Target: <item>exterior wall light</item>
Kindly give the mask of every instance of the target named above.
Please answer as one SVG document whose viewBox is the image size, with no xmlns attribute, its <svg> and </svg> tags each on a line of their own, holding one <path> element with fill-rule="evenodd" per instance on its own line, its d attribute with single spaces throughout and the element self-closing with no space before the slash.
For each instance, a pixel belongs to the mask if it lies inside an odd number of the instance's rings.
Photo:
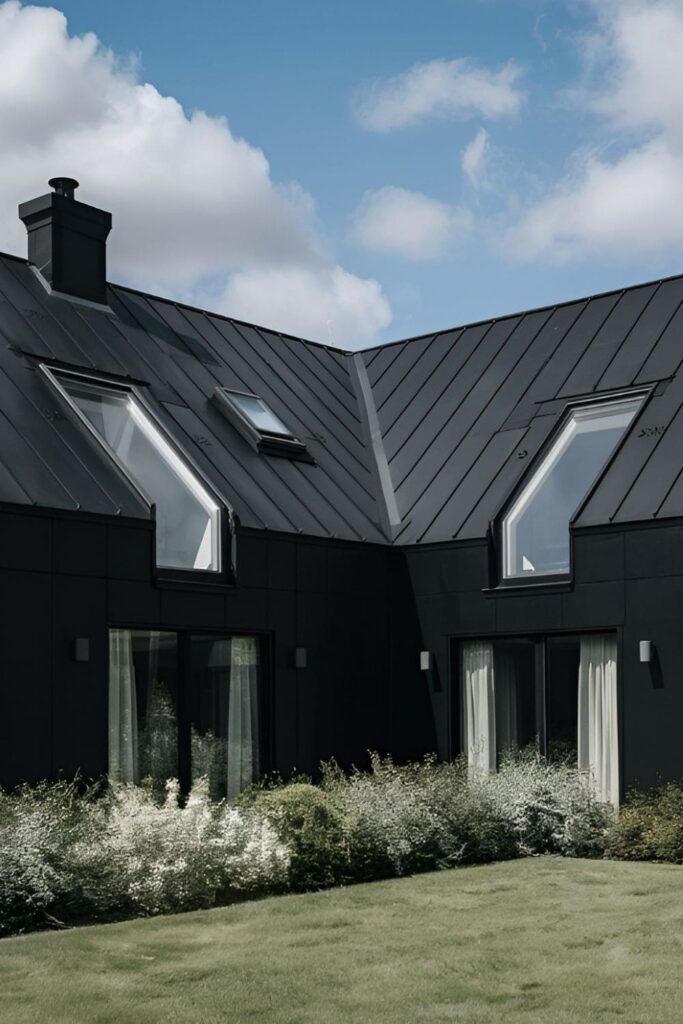
<svg viewBox="0 0 683 1024">
<path fill-rule="evenodd" d="M 90 639 L 87 637 L 80 637 L 73 640 L 73 660 L 81 663 L 90 661 Z"/>
<path fill-rule="evenodd" d="M 304 647 L 296 647 L 294 650 L 294 665 L 295 669 L 305 669 L 307 666 L 307 649 Z"/>
<path fill-rule="evenodd" d="M 654 646 L 653 642 L 649 640 L 641 640 L 639 643 L 639 659 L 641 663 L 652 663 Z"/>
<path fill-rule="evenodd" d="M 420 671 L 430 671 L 432 667 L 432 652 L 427 650 L 425 651 L 420 651 L 419 659 Z"/>
</svg>

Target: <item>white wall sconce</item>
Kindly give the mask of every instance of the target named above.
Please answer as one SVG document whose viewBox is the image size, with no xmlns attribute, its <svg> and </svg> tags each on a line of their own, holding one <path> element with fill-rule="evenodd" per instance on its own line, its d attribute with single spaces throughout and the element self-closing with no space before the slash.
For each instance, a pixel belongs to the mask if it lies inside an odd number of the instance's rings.
<svg viewBox="0 0 683 1024">
<path fill-rule="evenodd" d="M 641 640 L 639 643 L 639 659 L 641 663 L 651 663 L 653 659 L 653 655 L 654 645 L 652 641 L 648 640 Z"/>
<path fill-rule="evenodd" d="M 419 658 L 420 671 L 430 671 L 432 668 L 432 652 L 427 650 L 423 651 L 420 651 Z"/>
<path fill-rule="evenodd" d="M 294 649 L 294 665 L 295 669 L 305 669 L 307 666 L 307 649 L 304 647 L 298 647 Z"/>
</svg>

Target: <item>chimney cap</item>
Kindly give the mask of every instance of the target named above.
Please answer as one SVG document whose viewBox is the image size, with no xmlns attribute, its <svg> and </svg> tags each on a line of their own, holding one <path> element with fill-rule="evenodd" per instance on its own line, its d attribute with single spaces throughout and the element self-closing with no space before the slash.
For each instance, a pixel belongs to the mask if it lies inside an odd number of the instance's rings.
<svg viewBox="0 0 683 1024">
<path fill-rule="evenodd" d="M 79 182 L 75 179 L 68 177 L 54 177 L 49 180 L 48 185 L 52 188 L 59 194 L 69 199 L 73 199 L 75 190 L 79 187 Z"/>
</svg>

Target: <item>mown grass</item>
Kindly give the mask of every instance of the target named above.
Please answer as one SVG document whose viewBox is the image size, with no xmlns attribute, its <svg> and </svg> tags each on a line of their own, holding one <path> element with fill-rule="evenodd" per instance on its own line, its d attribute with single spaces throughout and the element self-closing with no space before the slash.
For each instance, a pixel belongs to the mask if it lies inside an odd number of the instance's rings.
<svg viewBox="0 0 683 1024">
<path fill-rule="evenodd" d="M 459 1024 L 680 1024 L 683 992 L 683 868 L 665 865 L 535 858 L 300 895 L 292 895 L 196 913 L 0 940 L 0 1018 L 4 1024 L 279 1024 L 430 1024 L 455 1021 Z"/>
</svg>

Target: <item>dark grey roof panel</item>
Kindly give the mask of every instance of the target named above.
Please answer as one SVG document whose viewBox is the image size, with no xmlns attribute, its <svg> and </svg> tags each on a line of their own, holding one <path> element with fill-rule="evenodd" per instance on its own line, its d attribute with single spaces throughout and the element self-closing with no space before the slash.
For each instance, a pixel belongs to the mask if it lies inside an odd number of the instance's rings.
<svg viewBox="0 0 683 1024">
<path fill-rule="evenodd" d="M 558 393 L 558 397 L 568 397 L 588 393 L 598 388 L 600 379 L 637 323 L 657 289 L 657 285 L 648 285 L 624 292 L 610 314 L 590 342 L 584 354 Z"/>
<path fill-rule="evenodd" d="M 597 387 L 601 389 L 615 389 L 628 386 L 634 383 L 656 346 L 658 341 L 683 301 L 683 282 L 679 279 L 663 282 L 655 292 L 631 331 L 614 355 L 613 359 L 597 382 Z"/>
</svg>

